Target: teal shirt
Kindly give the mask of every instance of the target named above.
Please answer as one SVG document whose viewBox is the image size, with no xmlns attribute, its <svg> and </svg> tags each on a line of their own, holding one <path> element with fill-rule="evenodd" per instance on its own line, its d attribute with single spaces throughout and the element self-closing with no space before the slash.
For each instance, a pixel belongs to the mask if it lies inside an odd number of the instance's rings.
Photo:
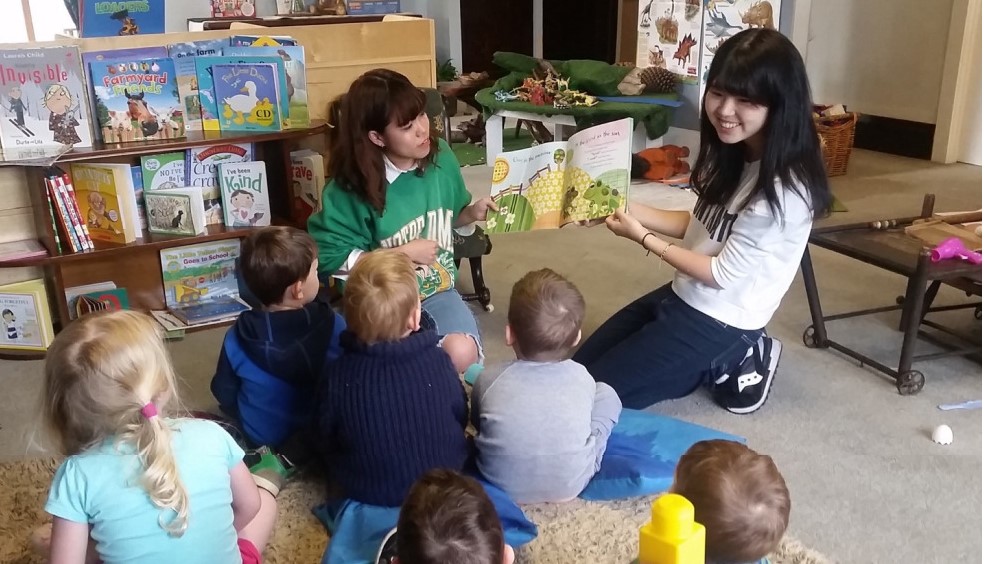
<svg viewBox="0 0 984 564">
<path fill-rule="evenodd" d="M 242 563 L 233 521 L 230 469 L 243 460 L 244 452 L 224 430 L 211 421 L 183 419 L 168 421 L 174 429 L 172 447 L 176 457 L 180 477 L 189 495 L 190 505 L 188 528 L 181 537 L 170 537 L 157 521 L 162 515 L 167 523 L 173 515 L 154 506 L 139 481 L 142 471 L 137 457 L 127 445 L 117 446 L 111 441 L 66 459 L 55 474 L 45 508 L 48 513 L 66 520 L 91 525 L 91 537 L 104 564 L 164 562 Z"/>
<path fill-rule="evenodd" d="M 460 171 L 460 166 L 449 145 L 441 138 L 435 164 L 427 166 L 422 174 L 404 173 L 387 187 L 385 208 L 382 215 L 358 196 L 330 180 L 325 188 L 322 199 L 322 210 L 309 218 L 308 230 L 317 243 L 319 251 L 319 269 L 322 274 L 332 274 L 342 266 L 353 250 L 371 251 L 381 248 L 394 248 L 421 237 L 438 242 L 437 261 L 432 265 L 416 266 L 421 299 L 454 288 L 456 273 L 454 262 L 453 228 L 460 212 L 471 200 Z"/>
</svg>

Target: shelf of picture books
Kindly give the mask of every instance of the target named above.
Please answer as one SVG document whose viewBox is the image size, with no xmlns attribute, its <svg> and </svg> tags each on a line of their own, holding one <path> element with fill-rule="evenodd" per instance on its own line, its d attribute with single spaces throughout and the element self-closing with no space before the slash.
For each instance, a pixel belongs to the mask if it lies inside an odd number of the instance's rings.
<svg viewBox="0 0 984 564">
<path fill-rule="evenodd" d="M 219 240 L 244 236 L 244 230 L 274 224 L 305 225 L 308 216 L 319 207 L 320 194 L 325 181 L 323 155 L 307 148 L 289 152 L 282 143 L 224 143 L 161 153 L 144 154 L 135 162 L 75 162 L 60 166 L 29 169 L 29 181 L 38 187 L 32 194 L 41 247 L 26 241 L 0 248 L 0 267 L 21 266 L 88 260 L 95 256 L 123 256 L 139 247 L 167 248 L 197 241 Z"/>
<path fill-rule="evenodd" d="M 0 49 L 0 164 L 44 165 L 143 152 L 156 143 L 161 148 L 181 149 L 207 142 L 227 140 L 229 135 L 278 134 L 286 130 L 309 130 L 312 126 L 308 110 L 304 48 L 288 37 L 238 35 L 227 38 L 172 44 L 164 46 L 80 52 L 78 47 L 67 45 Z M 140 147 L 126 148 L 133 143 L 143 143 Z"/>
</svg>

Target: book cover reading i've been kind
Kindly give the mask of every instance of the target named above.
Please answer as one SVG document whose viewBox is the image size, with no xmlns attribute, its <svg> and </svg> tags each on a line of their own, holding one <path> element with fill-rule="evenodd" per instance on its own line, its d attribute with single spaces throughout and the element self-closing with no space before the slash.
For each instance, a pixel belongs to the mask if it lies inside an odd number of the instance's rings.
<svg viewBox="0 0 984 564">
<path fill-rule="evenodd" d="M 5 150 L 58 144 L 82 147 L 92 147 L 92 137 L 84 78 L 78 47 L 65 47 L 0 49 L 0 142 Z"/>
<path fill-rule="evenodd" d="M 226 163 L 218 165 L 219 179 L 222 193 L 224 217 L 226 226 L 237 227 L 269 226 L 271 218 L 265 163 L 260 160 L 242 163 Z"/>
</svg>

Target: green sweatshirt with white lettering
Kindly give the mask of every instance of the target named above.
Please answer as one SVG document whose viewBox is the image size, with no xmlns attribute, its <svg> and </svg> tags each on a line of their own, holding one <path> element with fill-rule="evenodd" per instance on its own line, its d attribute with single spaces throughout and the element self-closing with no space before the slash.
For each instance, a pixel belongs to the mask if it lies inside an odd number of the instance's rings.
<svg viewBox="0 0 984 564">
<path fill-rule="evenodd" d="M 319 251 L 319 273 L 332 274 L 341 268 L 354 250 L 371 251 L 380 248 L 393 248 L 419 238 L 437 241 L 439 247 L 436 262 L 431 265 L 416 265 L 421 299 L 454 288 L 456 276 L 453 254 L 453 228 L 460 212 L 472 201 L 460 171 L 460 166 L 449 145 L 441 138 L 435 164 L 427 166 L 422 176 L 412 172 L 403 173 L 387 187 L 384 213 L 380 214 L 365 200 L 331 180 L 325 186 L 322 197 L 322 210 L 309 217 L 308 230 L 317 243 Z"/>
</svg>

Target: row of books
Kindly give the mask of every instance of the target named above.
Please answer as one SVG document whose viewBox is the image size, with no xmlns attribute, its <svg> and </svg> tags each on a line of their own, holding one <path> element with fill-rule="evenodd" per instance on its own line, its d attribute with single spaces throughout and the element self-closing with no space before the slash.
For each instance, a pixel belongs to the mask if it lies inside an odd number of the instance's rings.
<svg viewBox="0 0 984 564">
<path fill-rule="evenodd" d="M 96 137 L 109 144 L 185 137 L 188 131 L 207 130 L 249 131 L 276 131 L 309 126 L 304 49 L 289 37 L 235 36 L 229 39 L 200 41 L 156 47 L 80 52 L 76 46 L 0 49 L 0 144 L 6 152 L 56 145 L 91 147 Z"/>
<path fill-rule="evenodd" d="M 193 236 L 205 233 L 209 225 L 223 224 L 230 227 L 268 226 L 272 219 L 265 162 L 253 160 L 252 144 L 221 144 L 184 151 L 142 156 L 140 166 L 121 163 L 74 163 L 68 171 L 55 167 L 48 168 L 44 179 L 57 250 L 61 253 L 90 251 L 95 248 L 94 240 L 128 244 L 141 237 L 144 229 L 153 234 Z M 320 196 L 324 183 L 324 164 L 322 155 L 309 149 L 291 152 L 291 214 L 295 224 L 304 224 L 309 215 L 320 208 Z"/>
</svg>

